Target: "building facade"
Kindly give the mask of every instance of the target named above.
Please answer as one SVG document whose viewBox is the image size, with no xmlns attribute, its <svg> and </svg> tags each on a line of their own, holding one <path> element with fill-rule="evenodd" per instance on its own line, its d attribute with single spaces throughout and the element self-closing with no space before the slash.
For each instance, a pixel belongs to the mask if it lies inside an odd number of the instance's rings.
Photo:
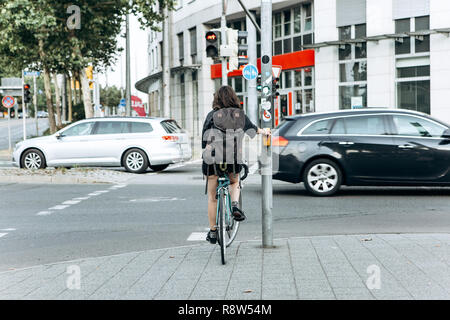
<svg viewBox="0 0 450 320">
<path fill-rule="evenodd" d="M 283 70 L 280 79 L 280 95 L 275 104 L 275 125 L 285 116 L 303 113 L 367 107 L 400 108 L 415 110 L 427 113 L 450 124 L 450 0 L 327 0 L 281 1 L 273 0 L 273 64 L 282 66 Z M 169 15 L 170 66 L 170 115 L 195 136 L 199 137 L 204 118 L 210 110 L 214 92 L 221 84 L 221 67 L 205 56 L 205 32 L 219 26 L 222 9 L 222 0 L 180 0 L 176 10 Z M 162 56 L 163 40 L 162 33 L 151 32 L 149 50 L 149 76 L 136 83 L 136 89 L 149 94 L 150 115 L 162 115 Z M 229 0 L 227 10 L 227 26 L 235 29 L 246 30 L 246 17 L 238 2 Z M 236 91 L 243 105 L 247 109 L 247 83 L 239 69 L 228 73 L 228 82 Z M 256 21 L 260 21 L 260 0 L 247 0 L 246 7 L 256 12 Z M 258 34 L 257 39 L 257 55 L 260 56 L 260 38 Z"/>
</svg>

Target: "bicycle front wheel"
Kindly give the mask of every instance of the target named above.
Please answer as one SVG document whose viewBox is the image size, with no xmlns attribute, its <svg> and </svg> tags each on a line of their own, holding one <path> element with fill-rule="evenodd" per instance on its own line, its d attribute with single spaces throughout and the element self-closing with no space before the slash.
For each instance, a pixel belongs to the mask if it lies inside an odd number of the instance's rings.
<svg viewBox="0 0 450 320">
<path fill-rule="evenodd" d="M 237 234 L 239 227 L 239 222 L 233 219 L 231 212 L 229 216 L 229 221 L 227 227 L 227 247 L 231 245 L 231 244 L 234 240 Z M 243 210 L 242 209 L 242 194 L 240 194 L 239 201 L 239 209 Z"/>
</svg>

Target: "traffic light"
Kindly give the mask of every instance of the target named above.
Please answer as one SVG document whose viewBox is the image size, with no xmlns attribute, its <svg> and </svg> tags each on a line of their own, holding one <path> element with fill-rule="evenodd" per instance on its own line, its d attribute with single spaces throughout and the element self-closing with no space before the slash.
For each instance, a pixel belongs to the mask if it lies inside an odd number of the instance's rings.
<svg viewBox="0 0 450 320">
<path fill-rule="evenodd" d="M 263 91 L 262 90 L 261 77 L 260 73 L 259 75 L 258 73 L 257 79 L 257 83 L 256 87 L 259 92 Z"/>
<path fill-rule="evenodd" d="M 31 86 L 29 84 L 25 84 L 23 87 L 24 93 L 24 103 L 30 103 L 31 101 L 31 94 L 30 90 Z"/>
<path fill-rule="evenodd" d="M 215 58 L 219 57 L 220 49 L 220 31 L 212 30 L 207 32 L 206 32 L 205 36 L 206 44 L 206 53 L 207 57 Z"/>
<path fill-rule="evenodd" d="M 238 31 L 238 68 L 249 63 L 248 55 L 247 50 L 248 52 L 248 47 L 247 42 L 248 32 L 246 31 Z"/>
<path fill-rule="evenodd" d="M 272 85 L 272 96 L 275 98 L 279 96 L 280 95 L 278 91 L 277 91 L 280 87 L 278 81 L 279 83 L 279 79 L 278 77 L 274 79 L 273 78 Z"/>
<path fill-rule="evenodd" d="M 227 45 L 231 53 L 229 59 L 229 70 L 234 70 L 238 69 L 242 66 L 248 64 L 248 58 L 247 54 L 248 46 L 246 43 L 247 41 L 248 31 L 240 31 L 232 29 L 227 29 Z"/>
<path fill-rule="evenodd" d="M 86 76 L 89 81 L 89 88 L 92 89 L 93 89 L 93 66 L 88 66 L 85 71 L 86 71 Z"/>
</svg>

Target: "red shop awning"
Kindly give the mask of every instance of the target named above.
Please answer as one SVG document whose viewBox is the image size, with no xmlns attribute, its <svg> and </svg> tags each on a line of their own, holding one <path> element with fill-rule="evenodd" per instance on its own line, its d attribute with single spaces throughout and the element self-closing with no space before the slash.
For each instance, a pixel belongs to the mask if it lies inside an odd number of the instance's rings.
<svg viewBox="0 0 450 320">
<path fill-rule="evenodd" d="M 275 56 L 273 56 L 272 61 L 272 65 L 278 65 L 282 66 L 282 70 L 298 69 L 299 68 L 314 66 L 315 62 L 315 51 L 311 49 L 308 50 L 298 51 Z M 221 64 L 215 64 L 211 66 L 211 79 L 221 78 Z M 242 70 L 235 70 L 228 73 L 228 77 L 242 76 Z M 261 63 L 259 57 L 257 60 L 257 67 L 259 72 L 261 72 Z"/>
</svg>

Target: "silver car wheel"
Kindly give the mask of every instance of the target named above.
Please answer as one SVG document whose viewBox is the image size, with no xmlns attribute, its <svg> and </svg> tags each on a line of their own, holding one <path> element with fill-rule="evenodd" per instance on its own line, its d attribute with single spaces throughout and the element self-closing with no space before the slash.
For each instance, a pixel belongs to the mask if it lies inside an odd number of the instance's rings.
<svg viewBox="0 0 450 320">
<path fill-rule="evenodd" d="M 38 154 L 34 152 L 29 152 L 25 157 L 24 161 L 24 165 L 26 169 L 38 169 L 41 167 L 42 161 L 41 156 Z"/>
<path fill-rule="evenodd" d="M 338 180 L 338 174 L 336 170 L 330 165 L 326 163 L 320 163 L 313 166 L 309 171 L 307 176 L 308 182 L 312 189 L 319 193 L 324 193 L 329 191 L 336 187 Z"/>
<path fill-rule="evenodd" d="M 144 163 L 144 159 L 142 155 L 138 152 L 133 152 L 129 154 L 126 160 L 126 162 L 129 168 L 135 171 L 141 169 Z"/>
</svg>

